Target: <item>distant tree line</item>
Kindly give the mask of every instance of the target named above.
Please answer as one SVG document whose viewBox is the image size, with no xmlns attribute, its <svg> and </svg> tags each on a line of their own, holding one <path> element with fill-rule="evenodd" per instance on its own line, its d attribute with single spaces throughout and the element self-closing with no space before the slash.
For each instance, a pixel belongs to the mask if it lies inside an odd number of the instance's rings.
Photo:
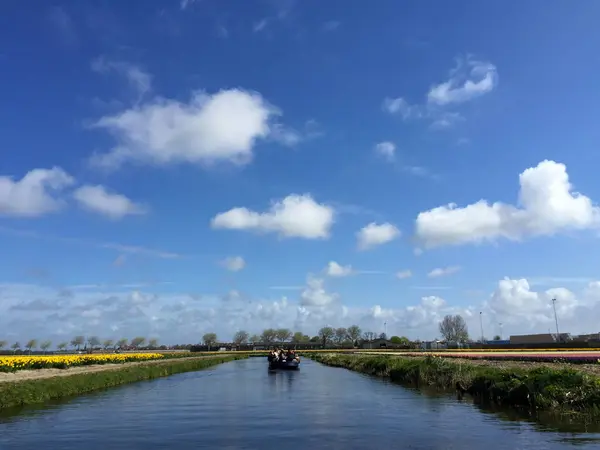
<svg viewBox="0 0 600 450">
<path fill-rule="evenodd" d="M 102 341 L 96 336 L 87 337 L 80 335 L 73 338 L 69 341 L 60 342 L 54 347 L 59 351 L 65 351 L 70 348 L 76 351 L 94 351 L 98 350 L 137 349 L 159 349 L 158 340 L 153 338 L 148 340 L 144 337 L 140 336 L 132 339 L 123 338 L 115 341 L 111 339 L 107 339 Z M 36 339 L 31 339 L 23 346 L 17 341 L 10 345 L 10 349 L 15 353 L 18 351 L 26 351 L 30 353 L 38 348 L 45 353 L 52 347 L 52 343 L 49 339 L 40 342 Z M 8 342 L 4 340 L 0 340 L 0 351 L 7 347 Z"/>
<path fill-rule="evenodd" d="M 369 331 L 363 331 L 358 325 L 336 328 L 327 326 L 323 327 L 312 337 L 299 331 L 295 332 L 287 328 L 270 328 L 263 330 L 261 334 L 250 334 L 244 330 L 239 330 L 234 334 L 232 343 L 238 346 L 259 344 L 268 345 L 277 345 L 311 343 L 323 346 L 356 346 L 362 342 L 371 342 L 377 339 L 387 339 L 386 334 Z M 102 341 L 96 336 L 86 337 L 80 334 L 69 341 L 60 342 L 56 346 L 57 351 L 64 351 L 70 348 L 77 351 L 113 350 L 122 349 L 159 349 L 158 340 L 139 336 L 130 340 L 125 338 L 117 340 L 107 339 Z M 463 317 L 459 315 L 446 315 L 439 323 L 439 331 L 444 340 L 449 343 L 465 343 L 469 341 L 469 335 L 467 326 Z M 15 353 L 23 349 L 29 353 L 39 348 L 45 353 L 52 347 L 52 342 L 48 340 L 39 342 L 35 339 L 31 339 L 23 346 L 18 342 L 11 344 L 10 349 Z M 203 335 L 201 343 L 210 349 L 215 348 L 220 344 L 216 333 L 210 332 Z M 415 344 L 405 337 L 393 336 L 389 339 L 395 345 L 408 347 Z M 171 346 L 172 349 L 190 349 L 192 344 Z M 0 339 L 0 351 L 7 347 L 8 342 Z M 499 335 L 494 338 L 499 340 Z"/>
</svg>

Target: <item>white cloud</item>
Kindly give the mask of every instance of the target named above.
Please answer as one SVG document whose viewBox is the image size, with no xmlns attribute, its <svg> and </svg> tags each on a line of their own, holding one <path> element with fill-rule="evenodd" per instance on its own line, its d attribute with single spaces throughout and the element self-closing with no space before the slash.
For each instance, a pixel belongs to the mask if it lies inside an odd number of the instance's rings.
<svg viewBox="0 0 600 450">
<path fill-rule="evenodd" d="M 372 222 L 357 232 L 358 246 L 359 250 L 366 250 L 389 242 L 397 238 L 401 235 L 400 230 L 392 224 L 387 222 L 380 225 L 374 222 Z"/>
<path fill-rule="evenodd" d="M 375 148 L 375 152 L 381 156 L 389 161 L 394 160 L 395 156 L 396 147 L 394 143 L 389 141 L 384 141 L 376 144 Z"/>
<path fill-rule="evenodd" d="M 331 277 L 345 277 L 353 274 L 354 272 L 351 265 L 342 266 L 338 263 L 334 261 L 330 261 L 327 266 L 325 270 L 326 274 Z"/>
<path fill-rule="evenodd" d="M 324 284 L 324 280 L 310 275 L 307 279 L 307 284 L 300 296 L 300 305 L 306 307 L 329 307 L 339 299 L 339 295 L 335 293 L 330 293 L 326 291 Z"/>
<path fill-rule="evenodd" d="M 448 111 L 447 107 L 459 105 L 493 91 L 498 82 L 497 68 L 489 62 L 478 61 L 468 58 L 457 58 L 458 65 L 451 71 L 449 80 L 431 87 L 423 103 L 412 104 L 403 97 L 387 97 L 383 100 L 382 109 L 390 114 L 399 115 L 404 121 L 415 120 L 429 120 L 431 130 L 447 130 L 465 119 L 458 111 Z"/>
<path fill-rule="evenodd" d="M 536 167 L 528 168 L 520 174 L 519 207 L 499 202 L 490 204 L 485 199 L 461 208 L 452 203 L 420 213 L 416 220 L 416 235 L 426 248 L 430 248 L 447 245 L 458 245 L 471 243 L 492 242 L 502 238 L 517 241 L 527 237 L 540 236 L 549 236 L 563 231 L 592 229 L 599 226 L 600 209 L 587 197 L 572 190 L 565 165 L 552 161 L 546 160 L 539 163 Z"/>
<path fill-rule="evenodd" d="M 17 181 L 8 176 L 0 176 L 0 215 L 19 217 L 37 217 L 60 210 L 66 203 L 55 195 L 74 184 L 75 180 L 62 169 L 55 167 L 51 169 L 34 169 L 27 173 L 21 180 Z"/>
<path fill-rule="evenodd" d="M 239 256 L 235 256 L 233 257 L 229 257 L 223 260 L 221 263 L 227 270 L 235 272 L 239 271 L 245 268 L 246 264 L 246 263 L 243 257 Z"/>
<path fill-rule="evenodd" d="M 184 162 L 205 165 L 209 165 L 221 162 L 228 162 L 239 165 L 245 165 L 252 160 L 254 147 L 258 139 L 266 139 L 271 130 L 270 119 L 279 114 L 278 110 L 266 102 L 260 94 L 239 89 L 228 89 L 210 95 L 203 92 L 195 92 L 188 103 L 160 98 L 113 115 L 103 117 L 93 126 L 107 130 L 116 138 L 117 144 L 109 153 L 93 155 L 92 164 L 107 168 L 116 168 L 129 161 L 159 165 Z"/>
<path fill-rule="evenodd" d="M 88 210 L 105 216 L 112 219 L 120 219 L 128 215 L 139 215 L 147 213 L 147 208 L 141 204 L 137 204 L 125 196 L 120 194 L 109 192 L 104 186 L 98 185 L 94 186 L 88 185 L 84 185 L 74 191 L 73 196 L 78 203 L 84 208 Z"/>
<path fill-rule="evenodd" d="M 427 116 L 427 112 L 421 107 L 417 105 L 412 105 L 408 103 L 405 99 L 401 97 L 395 98 L 388 98 L 390 97 L 384 99 L 382 107 L 385 111 L 391 114 L 398 114 L 405 120 L 412 119 L 416 119 L 423 118 Z"/>
<path fill-rule="evenodd" d="M 462 269 L 458 266 L 447 266 L 449 267 L 441 268 L 436 268 L 431 271 L 428 273 L 428 277 L 433 278 L 450 275 L 455 273 Z"/>
<path fill-rule="evenodd" d="M 317 203 L 309 194 L 300 195 L 292 194 L 279 201 L 273 203 L 269 211 L 261 213 L 253 211 L 243 207 L 237 207 L 225 212 L 216 215 L 211 222 L 213 229 L 252 230 L 268 233 L 276 233 L 281 237 L 289 238 L 296 237 L 307 239 L 327 239 L 330 234 L 330 230 L 334 222 L 334 209 L 326 205 Z"/>
<path fill-rule="evenodd" d="M 413 274 L 412 274 L 411 270 L 403 270 L 405 271 L 400 271 L 396 273 L 396 278 L 400 279 L 404 279 L 412 277 Z"/>
<path fill-rule="evenodd" d="M 467 322 L 473 338 L 478 339 L 480 334 L 479 311 L 483 312 L 484 333 L 488 338 L 499 332 L 499 323 L 503 324 L 503 335 L 554 332 L 554 314 L 552 308 L 552 298 L 557 298 L 556 307 L 561 331 L 573 333 L 597 332 L 597 318 L 600 313 L 600 281 L 591 282 L 583 289 L 574 292 L 559 286 L 539 292 L 532 291 L 527 280 L 504 278 L 483 302 L 471 306 L 457 304 L 435 295 L 416 296 L 404 306 L 392 307 L 375 303 L 345 307 L 339 294 L 326 291 L 324 280 L 309 276 L 304 290 L 289 297 L 253 299 L 234 290 L 222 296 L 156 292 L 148 285 L 126 284 L 122 286 L 92 285 L 85 289 L 72 289 L 72 296 L 61 295 L 61 289 L 46 286 L 0 283 L 0 326 L 4 338 L 12 342 L 34 338 L 51 339 L 57 343 L 81 334 L 110 338 L 133 337 L 137 335 L 155 336 L 165 343 L 194 343 L 202 333 L 216 332 L 220 339 L 229 340 L 237 330 L 244 329 L 252 333 L 260 333 L 264 328 L 286 327 L 312 335 L 325 325 L 337 327 L 358 324 L 365 331 L 383 332 L 383 321 L 387 322 L 388 334 L 406 335 L 411 338 L 432 339 L 439 336 L 438 323 L 447 314 L 461 314 Z"/>
<path fill-rule="evenodd" d="M 554 330 L 554 313 L 551 299 L 556 299 L 556 305 L 557 315 L 561 321 L 577 320 L 576 311 L 583 306 L 591 307 L 598 306 L 600 299 L 599 292 L 594 292 L 594 288 L 597 282 L 591 282 L 579 298 L 571 291 L 562 287 L 549 289 L 543 292 L 531 291 L 529 282 L 525 279 L 513 279 L 505 278 L 498 282 L 498 286 L 487 302 L 486 307 L 504 324 L 521 323 L 525 320 L 530 322 L 534 325 L 539 324 L 543 333 L 549 327 Z M 568 332 L 572 330 L 566 329 L 562 332 Z"/>
<path fill-rule="evenodd" d="M 437 85 L 432 86 L 427 96 L 428 102 L 438 105 L 445 105 L 453 103 L 462 103 L 491 92 L 497 84 L 498 78 L 496 67 L 490 63 L 468 59 L 458 61 L 458 67 L 452 71 L 452 75 L 450 79 Z M 462 70 L 468 67 L 468 71 Z"/>
<path fill-rule="evenodd" d="M 132 88 L 136 90 L 140 98 L 151 90 L 152 86 L 152 76 L 135 65 L 126 62 L 116 61 L 109 61 L 102 57 L 98 57 L 92 61 L 92 70 L 96 72 L 104 74 L 110 71 L 115 71 L 125 77 L 128 81 Z"/>
</svg>

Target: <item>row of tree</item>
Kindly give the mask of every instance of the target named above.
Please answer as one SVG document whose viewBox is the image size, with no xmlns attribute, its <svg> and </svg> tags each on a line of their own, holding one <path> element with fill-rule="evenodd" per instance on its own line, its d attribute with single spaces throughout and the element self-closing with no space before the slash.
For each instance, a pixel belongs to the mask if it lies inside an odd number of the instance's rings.
<svg viewBox="0 0 600 450">
<path fill-rule="evenodd" d="M 277 329 L 271 328 L 266 329 L 260 334 L 256 334 L 250 335 L 247 331 L 243 330 L 237 331 L 234 336 L 232 342 L 237 345 L 256 344 L 262 344 L 269 345 L 278 344 L 282 345 L 288 343 L 294 344 L 307 343 L 319 343 L 324 346 L 332 344 L 356 344 L 359 340 L 370 341 L 378 338 L 387 339 L 385 333 L 378 334 L 374 332 L 368 331 L 363 332 L 358 325 L 353 325 L 347 328 L 341 327 L 340 328 L 326 327 L 321 328 L 315 336 L 309 336 L 299 331 L 295 332 L 286 328 L 281 328 Z M 215 346 L 219 342 L 216 333 L 207 333 L 202 338 L 203 344 L 209 347 Z M 400 345 L 409 345 L 409 340 L 405 337 L 392 336 L 391 341 Z"/>
<path fill-rule="evenodd" d="M 387 339 L 385 333 L 377 333 L 370 331 L 362 331 L 358 325 L 352 325 L 347 328 L 335 328 L 327 326 L 320 329 L 316 335 L 311 337 L 299 331 L 295 332 L 286 328 L 275 329 L 271 328 L 266 329 L 260 334 L 251 335 L 245 330 L 236 331 L 232 342 L 237 345 L 252 344 L 264 344 L 269 345 L 291 343 L 318 343 L 324 346 L 334 344 L 355 344 L 362 340 L 369 342 L 378 338 Z M 83 347 L 90 350 L 103 349 L 143 348 L 147 342 L 147 348 L 158 348 L 158 339 L 152 339 L 148 340 L 144 337 L 136 337 L 130 340 L 124 338 L 116 341 L 109 339 L 102 341 L 96 336 L 76 336 L 69 342 L 60 342 L 55 348 L 60 351 L 66 350 L 69 346 L 78 351 Z M 459 315 L 446 315 L 439 324 L 439 332 L 446 342 L 464 343 L 469 340 L 468 328 L 463 317 Z M 51 348 L 52 342 L 48 340 L 40 342 L 36 339 L 31 339 L 22 347 L 18 341 L 9 347 L 14 351 L 24 349 L 30 352 L 39 348 L 45 352 Z M 202 342 L 209 347 L 215 347 L 219 341 L 216 333 L 205 333 L 202 338 Z M 389 339 L 394 343 L 400 345 L 410 345 L 409 338 L 393 336 Z M 7 341 L 0 341 L 0 351 L 7 346 Z"/>
<path fill-rule="evenodd" d="M 136 337 L 130 340 L 125 338 L 116 341 L 109 339 L 102 341 L 96 336 L 84 337 L 86 336 L 76 336 L 69 342 L 66 341 L 56 344 L 56 350 L 63 351 L 69 348 L 69 346 L 78 351 L 83 347 L 87 350 L 93 350 L 102 349 L 106 350 L 113 349 L 113 350 L 127 348 L 143 348 L 147 342 L 146 348 L 158 348 L 158 339 L 152 339 L 148 340 L 144 337 Z M 48 340 L 40 342 L 36 339 L 31 339 L 23 346 L 18 342 L 13 343 L 10 347 L 14 352 L 24 349 L 30 352 L 38 348 L 45 352 L 49 350 L 52 346 L 52 342 Z M 0 340 L 0 351 L 8 345 L 7 341 Z"/>
</svg>

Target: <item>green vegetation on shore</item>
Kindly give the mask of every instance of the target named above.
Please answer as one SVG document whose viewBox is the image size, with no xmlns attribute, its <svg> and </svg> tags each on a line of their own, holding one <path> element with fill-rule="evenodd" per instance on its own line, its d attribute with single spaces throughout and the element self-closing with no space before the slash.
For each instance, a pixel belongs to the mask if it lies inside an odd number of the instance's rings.
<svg viewBox="0 0 600 450">
<path fill-rule="evenodd" d="M 130 366 L 114 369 L 88 373 L 81 373 L 65 376 L 0 383 L 0 409 L 38 403 L 58 398 L 78 395 L 129 383 L 157 378 L 185 372 L 196 371 L 230 361 L 247 358 L 247 355 L 227 355 L 229 356 L 191 359 L 185 358 L 162 361 L 158 363 Z"/>
<path fill-rule="evenodd" d="M 566 412 L 570 411 L 600 414 L 600 378 L 585 373 L 572 368 L 561 368 L 537 367 L 533 368 L 486 366 L 464 361 L 450 360 L 434 356 L 405 358 L 401 357 L 328 354 L 310 354 L 306 357 L 329 366 L 340 367 L 372 375 L 388 377 L 394 382 L 416 385 L 425 385 L 445 389 L 456 389 L 460 397 L 467 392 L 476 402 L 514 408 L 520 408 L 532 410 L 552 410 Z"/>
</svg>

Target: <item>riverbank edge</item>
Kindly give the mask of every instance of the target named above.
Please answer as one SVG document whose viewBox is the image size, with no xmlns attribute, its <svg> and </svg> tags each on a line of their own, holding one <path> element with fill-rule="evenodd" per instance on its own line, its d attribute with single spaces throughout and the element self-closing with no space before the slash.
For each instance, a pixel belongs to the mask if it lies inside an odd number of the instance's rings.
<svg viewBox="0 0 600 450">
<path fill-rule="evenodd" d="M 454 389 L 460 399 L 467 393 L 477 403 L 530 411 L 546 411 L 564 414 L 581 414 L 595 417 L 600 416 L 600 378 L 579 371 L 575 368 L 564 368 L 556 369 L 545 367 L 526 369 L 507 366 L 503 368 L 471 364 L 469 360 L 450 360 L 435 356 L 411 357 L 372 355 L 307 354 L 306 357 L 323 364 L 334 367 L 339 367 L 370 375 L 388 378 L 393 382 L 418 387 L 424 385 L 443 390 Z"/>
<path fill-rule="evenodd" d="M 180 358 L 165 360 L 158 364 L 138 364 L 134 366 L 128 366 L 127 363 L 118 368 L 90 373 L 81 373 L 64 376 L 0 383 L 0 409 L 16 407 L 39 403 L 64 397 L 71 397 L 126 384 L 168 376 L 180 373 L 202 370 L 224 363 L 247 358 L 247 355 L 228 355 L 221 357 L 200 358 L 196 359 Z"/>
</svg>

